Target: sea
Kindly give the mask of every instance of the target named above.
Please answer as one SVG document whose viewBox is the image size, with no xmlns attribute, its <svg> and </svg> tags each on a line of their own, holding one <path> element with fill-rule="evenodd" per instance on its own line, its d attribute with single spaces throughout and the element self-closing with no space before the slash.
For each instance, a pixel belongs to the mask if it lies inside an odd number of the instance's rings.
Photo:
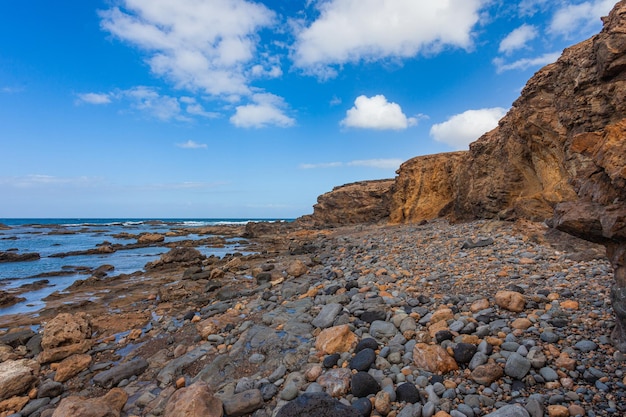
<svg viewBox="0 0 626 417">
<path fill-rule="evenodd" d="M 94 249 L 105 241 L 115 244 L 126 245 L 137 241 L 118 238 L 114 236 L 124 232 L 134 235 L 145 233 L 157 233 L 164 234 L 178 229 L 218 225 L 243 225 L 251 221 L 289 221 L 293 219 L 230 219 L 226 218 L 194 219 L 152 218 L 148 219 L 122 218 L 109 219 L 105 218 L 62 218 L 36 219 L 0 218 L 0 225 L 8 226 L 7 230 L 0 229 L 0 252 L 11 251 L 20 254 L 37 252 L 41 259 L 21 262 L 0 262 L 0 289 L 9 292 L 25 285 L 32 284 L 45 279 L 50 281 L 45 287 L 19 294 L 26 300 L 5 308 L 0 308 L 0 315 L 35 312 L 45 306 L 44 298 L 53 292 L 65 289 L 78 279 L 84 279 L 90 276 L 80 272 L 86 268 L 93 270 L 102 265 L 112 265 L 115 269 L 107 275 L 129 274 L 144 270 L 145 264 L 156 260 L 171 248 L 158 246 L 119 250 L 111 254 L 83 255 L 63 257 L 51 256 L 56 254 Z M 202 246 L 195 247 L 206 256 L 214 255 L 222 257 L 229 253 L 241 252 L 242 238 L 229 238 L 224 246 L 219 248 Z M 183 236 L 166 236 L 165 243 L 179 240 L 193 240 L 207 238 L 193 233 Z"/>
</svg>

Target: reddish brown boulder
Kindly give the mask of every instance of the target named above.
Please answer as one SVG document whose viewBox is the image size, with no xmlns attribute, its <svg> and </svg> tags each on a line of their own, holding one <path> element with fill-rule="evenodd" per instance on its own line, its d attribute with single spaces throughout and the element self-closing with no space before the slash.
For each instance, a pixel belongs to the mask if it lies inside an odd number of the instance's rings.
<svg viewBox="0 0 626 417">
<path fill-rule="evenodd" d="M 92 359 L 91 355 L 85 354 L 76 354 L 68 357 L 58 364 L 55 375 L 54 381 L 60 382 L 64 382 L 76 375 L 88 367 L 91 363 Z"/>
<path fill-rule="evenodd" d="M 179 389 L 169 399 L 164 413 L 164 417 L 223 417 L 223 408 L 222 401 L 218 398 L 214 396 L 212 391 L 205 382 L 199 381 L 187 387 Z"/>
<path fill-rule="evenodd" d="M 325 329 L 317 336 L 315 345 L 316 349 L 324 353 L 328 354 L 348 352 L 356 346 L 357 342 L 357 336 L 350 330 L 348 325 L 340 325 Z"/>
<path fill-rule="evenodd" d="M 95 398 L 86 398 L 78 396 L 71 396 L 63 399 L 52 415 L 54 417 L 66 417 L 70 416 L 91 417 L 120 417 L 122 409 L 128 400 L 128 396 L 124 390 L 120 388 L 114 388 L 103 397 Z"/>
<path fill-rule="evenodd" d="M 434 373 L 444 374 L 458 369 L 458 365 L 453 357 L 449 355 L 447 351 L 439 345 L 430 345 L 423 343 L 417 343 L 414 348 L 413 353 L 413 358 L 415 366 L 426 371 Z"/>
<path fill-rule="evenodd" d="M 79 343 L 91 338 L 92 330 L 90 318 L 87 314 L 83 313 L 72 314 L 66 313 L 61 313 L 51 320 L 45 325 L 41 344 L 43 349 L 50 349 Z"/>
</svg>

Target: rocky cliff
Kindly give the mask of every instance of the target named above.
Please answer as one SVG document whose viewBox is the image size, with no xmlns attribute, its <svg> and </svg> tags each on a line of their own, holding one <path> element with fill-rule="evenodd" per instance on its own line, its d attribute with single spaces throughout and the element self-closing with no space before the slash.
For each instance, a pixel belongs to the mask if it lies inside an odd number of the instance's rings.
<svg viewBox="0 0 626 417">
<path fill-rule="evenodd" d="M 450 205 L 456 196 L 455 181 L 458 171 L 467 156 L 467 152 L 454 152 L 416 157 L 402 164 L 397 172 L 397 176 L 393 185 L 390 196 L 391 200 L 389 218 L 391 222 L 396 223 L 415 222 L 432 219 L 445 214 L 444 210 Z"/>
<path fill-rule="evenodd" d="M 402 165 L 390 191 L 376 191 L 375 204 L 367 199 L 350 197 L 352 188 L 366 187 L 353 185 L 336 188 L 337 195 L 345 194 L 345 198 L 336 199 L 330 195 L 322 196 L 313 216 L 337 222 L 374 221 L 385 217 L 386 209 L 392 222 L 414 222 L 445 215 L 457 220 L 484 218 L 548 220 L 557 228 L 583 238 L 604 244 L 615 271 L 615 285 L 610 296 L 618 319 L 612 338 L 620 350 L 626 350 L 626 1 L 622 0 L 616 4 L 609 16 L 603 19 L 604 27 L 598 35 L 565 50 L 557 62 L 544 67 L 531 78 L 498 127 L 471 144 L 469 152 L 433 155 L 415 158 Z M 344 204 L 359 204 L 363 206 L 347 208 Z"/>
<path fill-rule="evenodd" d="M 390 210 L 390 192 L 394 182 L 393 178 L 383 180 L 363 181 L 335 187 L 332 191 L 319 196 L 312 215 L 301 218 L 300 222 L 324 226 L 332 226 L 363 223 L 373 223 L 388 219 Z"/>
</svg>

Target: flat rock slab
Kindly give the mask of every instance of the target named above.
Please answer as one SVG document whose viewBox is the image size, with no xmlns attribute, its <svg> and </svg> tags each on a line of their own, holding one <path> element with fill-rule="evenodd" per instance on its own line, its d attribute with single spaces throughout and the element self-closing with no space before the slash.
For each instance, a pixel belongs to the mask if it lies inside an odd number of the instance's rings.
<svg viewBox="0 0 626 417">
<path fill-rule="evenodd" d="M 120 364 L 110 369 L 97 374 L 93 379 L 94 383 L 97 385 L 108 388 L 116 385 L 123 380 L 142 373 L 148 368 L 149 364 L 144 358 L 138 358 L 129 362 Z"/>
</svg>

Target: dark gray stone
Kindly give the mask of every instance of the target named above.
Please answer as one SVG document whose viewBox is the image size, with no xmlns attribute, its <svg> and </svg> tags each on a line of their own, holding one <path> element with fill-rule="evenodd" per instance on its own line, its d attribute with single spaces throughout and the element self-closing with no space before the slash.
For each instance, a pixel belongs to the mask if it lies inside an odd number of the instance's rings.
<svg viewBox="0 0 626 417">
<path fill-rule="evenodd" d="M 281 408 L 276 415 L 276 417 L 301 417 L 305 416 L 312 417 L 362 417 L 359 411 L 352 407 L 346 405 L 333 398 L 329 395 L 325 393 L 306 393 L 291 401 Z"/>
<path fill-rule="evenodd" d="M 351 359 L 349 364 L 350 368 L 359 371 L 367 371 L 370 367 L 376 360 L 376 354 L 374 350 L 369 348 L 367 348 L 360 351 Z"/>
<path fill-rule="evenodd" d="M 128 362 L 122 363 L 110 369 L 97 374 L 93 379 L 95 384 L 106 388 L 116 386 L 123 380 L 142 373 L 148 368 L 149 364 L 144 358 L 138 358 Z"/>
<path fill-rule="evenodd" d="M 380 390 L 380 386 L 376 380 L 369 373 L 365 372 L 358 372 L 352 376 L 351 382 L 351 386 L 352 394 L 356 397 L 365 397 L 371 394 L 376 394 Z"/>
<path fill-rule="evenodd" d="M 419 391 L 416 386 L 412 383 L 404 383 L 397 386 L 396 391 L 397 401 L 402 402 L 413 403 L 417 403 L 421 401 L 421 397 Z"/>
</svg>

